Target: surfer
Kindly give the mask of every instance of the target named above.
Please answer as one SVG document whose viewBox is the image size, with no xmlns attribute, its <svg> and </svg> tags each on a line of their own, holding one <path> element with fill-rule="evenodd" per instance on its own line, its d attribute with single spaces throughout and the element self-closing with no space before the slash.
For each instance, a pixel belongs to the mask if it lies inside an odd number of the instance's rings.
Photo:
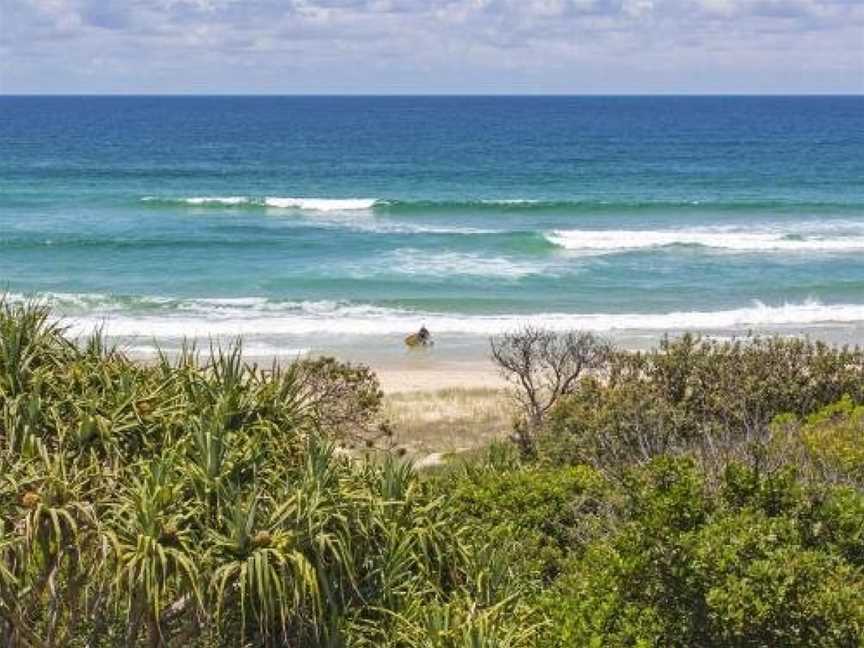
<svg viewBox="0 0 864 648">
<path fill-rule="evenodd" d="M 418 332 L 410 335 L 405 338 L 405 343 L 409 348 L 413 348 L 431 346 L 433 343 L 431 339 L 431 335 L 425 325 L 422 325 Z"/>
</svg>

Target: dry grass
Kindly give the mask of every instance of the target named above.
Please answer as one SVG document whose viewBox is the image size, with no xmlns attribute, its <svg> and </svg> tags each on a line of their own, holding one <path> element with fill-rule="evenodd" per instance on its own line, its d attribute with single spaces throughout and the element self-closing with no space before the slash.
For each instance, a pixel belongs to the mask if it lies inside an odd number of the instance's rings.
<svg viewBox="0 0 864 648">
<path fill-rule="evenodd" d="M 409 456 L 426 465 L 437 463 L 444 456 L 456 454 L 485 445 L 494 440 L 506 437 L 512 428 L 513 406 L 502 389 L 482 387 L 468 388 L 448 388 L 431 391 L 413 391 L 390 393 L 385 398 L 385 414 L 394 428 L 396 445 L 405 449 Z"/>
</svg>

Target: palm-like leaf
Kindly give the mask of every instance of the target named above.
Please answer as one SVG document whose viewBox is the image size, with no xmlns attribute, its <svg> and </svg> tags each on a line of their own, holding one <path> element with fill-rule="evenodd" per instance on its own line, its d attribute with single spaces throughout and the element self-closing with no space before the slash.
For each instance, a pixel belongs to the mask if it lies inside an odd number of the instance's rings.
<svg viewBox="0 0 864 648">
<path fill-rule="evenodd" d="M 305 556 L 295 548 L 295 538 L 289 533 L 273 527 L 261 527 L 258 513 L 260 500 L 256 497 L 247 506 L 238 500 L 229 512 L 222 532 L 210 532 L 210 541 L 213 562 L 216 566 L 211 581 L 211 590 L 216 600 L 218 615 L 230 604 L 240 605 L 242 627 L 247 626 L 247 614 L 251 613 L 261 631 L 268 636 L 277 625 L 285 632 L 289 624 L 305 624 L 315 626 L 320 605 L 318 584 L 314 568 Z"/>
<path fill-rule="evenodd" d="M 150 627 L 151 636 L 155 633 L 161 636 L 160 614 L 170 604 L 190 595 L 197 603 L 201 600 L 198 582 L 199 570 L 190 548 L 192 534 L 188 523 L 192 512 L 184 509 L 181 495 L 183 485 L 176 470 L 174 456 L 170 456 L 139 466 L 142 477 L 129 476 L 130 485 L 121 494 L 111 511 L 113 529 L 110 533 L 114 556 L 114 583 L 118 592 L 125 597 L 130 611 L 130 633 L 133 640 L 136 634 L 134 630 L 142 614 Z"/>
<path fill-rule="evenodd" d="M 97 332 L 77 348 L 39 304 L 12 305 L 0 300 L 0 631 L 16 645 L 65 646 L 73 636 L 86 645 L 123 645 L 118 629 L 125 627 L 125 644 L 136 645 L 145 626 L 150 645 L 184 645 L 194 640 L 218 646 L 244 636 L 254 643 L 332 647 L 351 645 L 421 645 L 429 635 L 451 642 L 426 645 L 484 645 L 505 635 L 486 630 L 503 618 L 491 609 L 509 593 L 506 571 L 489 570 L 442 499 L 431 499 L 410 465 L 392 459 L 381 464 L 355 460 L 335 452 L 333 442 L 341 432 L 330 428 L 346 411 L 331 396 L 348 397 L 354 379 L 363 387 L 357 403 L 377 403 L 363 371 L 347 372 L 333 359 L 319 365 L 343 381 L 330 397 L 315 392 L 317 383 L 295 364 L 264 371 L 243 363 L 240 346 L 212 347 L 207 358 L 188 345 L 173 360 L 163 353 L 156 364 L 135 364 Z M 462 622 L 486 643 L 466 644 L 455 627 Z M 342 415 L 324 417 L 330 404 Z M 435 623 L 446 631 L 432 635 Z"/>
</svg>

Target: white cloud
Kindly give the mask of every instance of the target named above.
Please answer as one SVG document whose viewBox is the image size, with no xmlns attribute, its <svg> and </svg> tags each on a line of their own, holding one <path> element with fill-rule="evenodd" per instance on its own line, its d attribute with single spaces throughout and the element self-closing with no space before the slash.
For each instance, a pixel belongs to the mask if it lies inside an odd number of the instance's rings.
<svg viewBox="0 0 864 648">
<path fill-rule="evenodd" d="M 622 9 L 625 14 L 634 17 L 640 17 L 651 13 L 654 9 L 654 0 L 625 0 L 622 5 Z"/>
<path fill-rule="evenodd" d="M 469 91 L 653 91 L 864 90 L 864 2 L 853 0 L 128 0 L 0 0 L 0 91 L 184 91 L 193 77 L 195 88 L 210 91 Z"/>
</svg>

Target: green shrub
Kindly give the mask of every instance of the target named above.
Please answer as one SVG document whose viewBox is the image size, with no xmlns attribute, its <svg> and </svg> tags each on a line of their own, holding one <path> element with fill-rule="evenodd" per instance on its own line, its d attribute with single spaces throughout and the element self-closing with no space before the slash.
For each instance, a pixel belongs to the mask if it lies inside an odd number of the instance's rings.
<svg viewBox="0 0 864 648">
<path fill-rule="evenodd" d="M 267 371 L 244 364 L 239 344 L 202 355 L 192 348 L 150 364 L 136 364 L 98 337 L 74 345 L 40 305 L 0 303 L 0 643 L 31 648 L 62 646 L 386 645 L 391 637 L 415 636 L 407 629 L 427 627 L 428 610 L 440 610 L 472 628 L 465 636 L 455 633 L 440 645 L 460 645 L 486 636 L 487 645 L 529 645 L 532 622 L 517 596 L 519 589 L 493 551 L 473 546 L 471 529 L 443 497 L 434 497 L 410 467 L 391 459 L 375 464 L 336 452 L 334 442 L 370 429 L 379 411 L 381 394 L 376 377 L 367 369 L 327 359 L 308 360 Z"/>
<path fill-rule="evenodd" d="M 627 498 L 617 531 L 592 543 L 582 556 L 567 563 L 563 574 L 540 599 L 551 620 L 544 641 L 551 646 L 858 646 L 864 631 L 864 573 L 848 546 L 836 540 L 851 528 L 860 527 L 860 514 L 849 512 L 848 491 L 831 490 L 809 494 L 788 474 L 766 478 L 743 466 L 728 467 L 723 498 L 710 497 L 704 481 L 693 462 L 664 458 L 632 473 L 624 486 Z M 791 492 L 778 498 L 774 492 L 785 488 Z M 821 524 L 822 532 L 813 535 L 814 524 Z"/>
<path fill-rule="evenodd" d="M 808 516 L 802 517 L 802 530 L 809 546 L 826 547 L 849 563 L 864 569 L 864 493 L 857 489 L 849 487 L 834 487 L 817 493 Z"/>
<path fill-rule="evenodd" d="M 864 484 L 864 406 L 856 406 L 848 396 L 840 401 L 822 409 L 806 418 L 799 430 L 800 435 L 807 450 L 823 469 L 835 475 L 849 479 L 860 484 Z"/>
<path fill-rule="evenodd" d="M 848 395 L 853 399 L 864 399 L 864 353 L 859 349 L 838 349 L 816 342 L 794 339 L 754 337 L 732 342 L 719 342 L 686 335 L 676 340 L 665 340 L 658 349 L 642 353 L 620 353 L 612 357 L 602 377 L 585 379 L 554 408 L 540 444 L 542 458 L 554 462 L 588 462 L 603 469 L 618 471 L 666 453 L 693 452 L 721 464 L 731 455 L 742 456 L 753 449 L 753 444 L 766 444 L 771 435 L 771 422 L 781 412 L 803 417 Z M 845 432 L 834 431 L 832 451 L 819 442 L 836 461 L 842 454 L 848 467 L 860 461 L 859 449 L 854 447 L 861 414 L 851 415 Z"/>
<path fill-rule="evenodd" d="M 491 471 L 474 473 L 447 485 L 450 490 L 451 506 L 463 516 L 492 526 L 508 525 L 517 530 L 537 530 L 558 544 L 565 545 L 568 541 L 567 532 L 578 518 L 579 508 L 587 499 L 598 496 L 601 481 L 595 471 L 585 466 L 561 469 L 523 469 L 505 473 Z"/>
<path fill-rule="evenodd" d="M 674 406 L 663 399 L 647 384 L 640 380 L 604 383 L 591 378 L 583 381 L 578 391 L 562 402 L 551 414 L 546 433 L 541 436 L 538 443 L 540 457 L 543 461 L 557 465 L 587 463 L 603 468 L 627 465 L 634 462 L 644 461 L 680 447 L 685 436 L 680 421 L 681 415 Z"/>
<path fill-rule="evenodd" d="M 546 583 L 555 577 L 564 556 L 585 544 L 586 539 L 597 534 L 603 519 L 605 483 L 594 470 L 586 466 L 552 469 L 529 466 L 503 467 L 499 464 L 486 465 L 480 464 L 438 480 L 435 487 L 447 496 L 448 504 L 456 515 L 478 529 L 477 533 L 496 538 L 500 548 L 512 551 L 507 560 L 528 579 L 535 578 Z"/>
<path fill-rule="evenodd" d="M 785 517 L 768 517 L 763 513 L 744 510 L 737 513 L 723 516 L 702 528 L 694 540 L 692 561 L 695 580 L 704 599 L 707 614 L 706 635 L 714 645 L 761 646 L 841 646 L 852 645 L 864 633 L 864 574 L 830 552 L 804 548 L 796 519 Z"/>
<path fill-rule="evenodd" d="M 383 394 L 377 376 L 367 366 L 341 362 L 330 356 L 297 360 L 291 367 L 307 412 L 319 428 L 328 431 L 338 430 L 343 437 L 356 438 L 375 438 L 387 435 L 387 430 L 380 418 L 383 401 Z"/>
</svg>

